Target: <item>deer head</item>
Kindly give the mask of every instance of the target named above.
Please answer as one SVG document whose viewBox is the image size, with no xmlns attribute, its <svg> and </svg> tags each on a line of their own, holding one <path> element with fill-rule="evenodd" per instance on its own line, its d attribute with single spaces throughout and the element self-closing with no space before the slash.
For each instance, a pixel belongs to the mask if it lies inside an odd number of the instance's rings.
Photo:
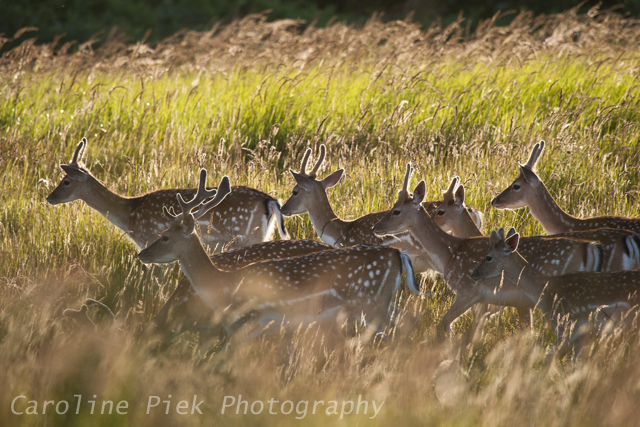
<svg viewBox="0 0 640 427">
<path fill-rule="evenodd" d="M 527 163 L 523 165 L 519 164 L 520 174 L 510 186 L 492 200 L 492 206 L 499 209 L 517 209 L 527 206 L 532 203 L 535 196 L 537 187 L 542 183 L 534 171 L 537 162 L 544 149 L 545 144 L 544 140 L 534 145 Z"/>
<path fill-rule="evenodd" d="M 514 265 L 513 261 L 517 257 L 523 258 L 516 252 L 520 237 L 513 227 L 510 229 L 506 236 L 503 227 L 498 230 L 493 230 L 489 238 L 490 248 L 484 259 L 472 273 L 471 278 L 476 281 L 480 281 L 500 276 L 504 270 L 508 279 L 515 283 L 519 282 L 520 269 L 515 270 L 509 267 Z"/>
<path fill-rule="evenodd" d="M 426 190 L 426 185 L 424 181 L 420 181 L 411 194 L 408 190 L 408 187 L 413 170 L 408 162 L 402 189 L 398 192 L 398 198 L 392 209 L 375 225 L 373 229 L 374 233 L 378 235 L 398 234 L 411 229 L 411 224 L 418 224 L 416 218 L 422 208 L 421 204 L 425 198 Z"/>
<path fill-rule="evenodd" d="M 456 228 L 456 222 L 464 212 L 467 209 L 465 205 L 465 189 L 463 185 L 456 186 L 459 180 L 459 177 L 454 177 L 447 191 L 443 192 L 443 199 L 433 218 L 436 224 L 447 233 Z"/>
<path fill-rule="evenodd" d="M 290 171 L 296 181 L 296 185 L 293 189 L 290 197 L 282 207 L 281 212 L 283 215 L 288 216 L 308 212 L 310 208 L 320 200 L 327 199 L 326 190 L 336 185 L 340 181 L 345 169 L 340 169 L 319 181 L 316 178 L 318 170 L 325 158 L 326 154 L 326 149 L 324 143 L 320 147 L 320 155 L 316 163 L 310 172 L 306 172 L 307 163 L 311 153 L 311 149 L 307 149 L 302 161 L 300 172 Z"/>
<path fill-rule="evenodd" d="M 59 184 L 46 199 L 48 203 L 53 205 L 65 203 L 83 198 L 86 187 L 85 182 L 92 178 L 89 171 L 85 169 L 82 160 L 87 144 L 87 140 L 84 136 L 77 146 L 69 164 L 61 164 L 60 167 L 66 173 Z"/>
</svg>

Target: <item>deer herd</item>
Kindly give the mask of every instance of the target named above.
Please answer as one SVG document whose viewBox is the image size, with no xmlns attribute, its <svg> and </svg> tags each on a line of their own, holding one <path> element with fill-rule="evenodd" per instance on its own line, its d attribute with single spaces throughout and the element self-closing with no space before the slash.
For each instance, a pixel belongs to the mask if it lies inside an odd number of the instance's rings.
<svg viewBox="0 0 640 427">
<path fill-rule="evenodd" d="M 555 331 L 558 339 L 565 338 L 574 343 L 584 340 L 595 325 L 629 320 L 640 299 L 640 219 L 617 217 L 574 218 L 558 206 L 534 168 L 545 147 L 544 141 L 536 143 L 526 164 L 519 166 L 519 177 L 490 203 L 495 209 L 529 208 L 548 236 L 522 237 L 514 230 L 493 230 L 488 238 L 481 233 L 482 213 L 465 204 L 465 189 L 455 177 L 439 201 L 425 201 L 425 180 L 409 191 L 413 168 L 407 164 L 402 187 L 391 210 L 372 213 L 347 221 L 336 216 L 326 192 L 340 182 L 345 170 L 340 169 L 319 180 L 316 175 L 327 154 L 324 144 L 311 171 L 306 168 L 312 149 L 306 149 L 299 172 L 290 171 L 296 183 L 289 198 L 281 208 L 277 200 L 264 192 L 244 186 L 231 187 L 228 177 L 223 177 L 216 188 L 207 187 L 207 170 L 201 170 L 197 189 L 158 190 L 138 197 L 124 197 L 113 192 L 92 175 L 82 162 L 87 143 L 84 137 L 77 147 L 69 164 L 60 165 L 66 175 L 46 200 L 53 205 L 81 199 L 126 234 L 141 251 L 137 257 L 144 263 L 164 264 L 178 261 L 185 276 L 155 318 L 156 325 L 165 326 L 170 312 L 176 314 L 186 306 L 199 303 L 200 315 L 215 317 L 229 337 L 242 328 L 249 340 L 260 335 L 296 330 L 301 325 L 319 325 L 333 336 L 365 330 L 384 335 L 400 311 L 401 284 L 418 297 L 428 296 L 420 290 L 414 274 L 437 271 L 455 294 L 454 302 L 441 319 L 441 332 L 447 333 L 454 321 L 476 304 L 516 307 L 522 325 L 529 321 L 530 309 L 539 308 Z M 306 213 L 320 240 L 291 240 L 282 217 Z M 281 240 L 271 240 L 276 228 Z M 87 311 L 85 306 L 78 312 L 83 319 Z"/>
</svg>

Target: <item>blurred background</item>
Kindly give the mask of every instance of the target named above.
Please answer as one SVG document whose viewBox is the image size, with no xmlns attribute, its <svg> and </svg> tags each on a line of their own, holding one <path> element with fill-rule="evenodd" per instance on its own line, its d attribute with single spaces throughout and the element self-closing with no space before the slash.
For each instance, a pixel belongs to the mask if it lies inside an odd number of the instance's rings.
<svg viewBox="0 0 640 427">
<path fill-rule="evenodd" d="M 640 0 L 611 0 L 578 2 L 574 0 L 325 0 L 0 0 L 0 34 L 4 39 L 3 51 L 29 38 L 37 37 L 38 42 L 50 42 L 60 35 L 62 43 L 72 41 L 83 42 L 97 35 L 97 44 L 110 39 L 123 37 L 128 41 L 145 40 L 151 42 L 165 38 L 183 29 L 207 30 L 217 23 L 223 24 L 248 14 L 268 12 L 268 20 L 299 19 L 306 25 L 324 26 L 332 20 L 361 24 L 375 14 L 384 21 L 400 19 L 409 19 L 426 27 L 439 22 L 446 25 L 460 18 L 465 19 L 463 26 L 473 29 L 479 20 L 490 18 L 499 13 L 496 24 L 508 24 L 518 11 L 527 10 L 537 14 L 558 13 L 579 5 L 579 13 L 586 13 L 597 4 L 602 9 L 615 9 L 619 13 L 637 16 L 640 12 Z M 17 31 L 25 27 L 35 27 L 38 31 L 29 31 L 14 39 Z"/>
</svg>

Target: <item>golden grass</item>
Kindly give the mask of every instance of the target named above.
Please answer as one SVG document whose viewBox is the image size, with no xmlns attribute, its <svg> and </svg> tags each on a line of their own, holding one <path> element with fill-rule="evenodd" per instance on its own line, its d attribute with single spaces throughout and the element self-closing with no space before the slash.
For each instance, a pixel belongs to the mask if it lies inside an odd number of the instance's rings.
<svg viewBox="0 0 640 427">
<path fill-rule="evenodd" d="M 434 199 L 454 175 L 461 175 L 469 203 L 486 213 L 487 229 L 512 225 L 525 235 L 541 234 L 542 228 L 525 212 L 492 211 L 488 202 L 516 176 L 516 161 L 525 161 L 532 143 L 544 138 L 549 146 L 539 163 L 540 174 L 563 207 L 577 215 L 614 214 L 638 216 L 640 22 L 593 9 L 589 15 L 519 15 L 508 28 L 486 22 L 471 34 L 457 24 L 421 30 L 411 23 L 370 21 L 362 28 L 342 24 L 301 29 L 295 21 L 266 22 L 262 16 L 252 16 L 206 33 L 185 32 L 155 45 L 129 45 L 113 39 L 96 48 L 89 41 L 77 49 L 28 41 L 0 58 L 0 163 L 2 189 L 0 215 L 0 359 L 1 363 L 0 418 L 2 425 L 324 425 L 328 423 L 351 425 L 637 425 L 640 384 L 637 330 L 614 329 L 596 335 L 593 346 L 581 355 L 556 356 L 551 333 L 537 316 L 532 331 L 515 330 L 512 311 L 474 324 L 468 314 L 456 324 L 456 334 L 442 342 L 435 341 L 435 326 L 453 299 L 440 280 L 425 279 L 437 292 L 434 298 L 406 300 L 406 314 L 393 338 L 379 345 L 357 338 L 337 347 L 326 347 L 309 330 L 284 349 L 277 341 L 262 340 L 246 347 L 235 342 L 223 349 L 214 341 L 187 332 L 164 344 L 141 332 L 178 282 L 178 267 L 146 269 L 137 260 L 135 247 L 81 202 L 51 208 L 43 199 L 61 177 L 57 165 L 67 161 L 81 135 L 90 139 L 85 161 L 96 176 L 119 192 L 130 195 L 165 187 L 194 186 L 199 168 L 205 166 L 215 175 L 229 174 L 233 184 L 248 184 L 286 199 L 293 184 L 287 168 L 297 169 L 305 147 L 326 142 L 329 154 L 322 174 L 344 166 L 348 175 L 329 195 L 340 216 L 351 217 L 390 207 L 399 188 L 405 163 L 411 159 Z M 250 400 L 357 400 L 358 396 L 386 403 L 373 421 L 362 416 L 292 415 L 221 415 L 223 396 L 241 396 Z M 15 415 L 11 413 L 11 400 L 22 393 L 34 400 L 73 400 L 73 394 L 129 402 L 129 415 Z M 97 331 L 82 331 L 61 315 L 64 308 L 77 307 L 86 296 L 102 300 L 116 312 L 120 331 L 104 326 Z M 204 415 L 145 414 L 148 395 L 168 396 L 174 401 L 202 397 Z M 286 222 L 294 237 L 316 237 L 306 217 Z"/>
</svg>

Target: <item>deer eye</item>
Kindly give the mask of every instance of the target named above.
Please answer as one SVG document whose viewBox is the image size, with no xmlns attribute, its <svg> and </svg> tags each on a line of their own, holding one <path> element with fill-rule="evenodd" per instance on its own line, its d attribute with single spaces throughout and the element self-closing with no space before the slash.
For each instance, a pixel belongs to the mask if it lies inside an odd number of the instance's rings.
<svg viewBox="0 0 640 427">
<path fill-rule="evenodd" d="M 65 181 L 64 179 L 63 184 L 66 186 L 70 185 L 70 181 L 66 180 Z"/>
<path fill-rule="evenodd" d="M 492 261 L 492 257 L 488 255 L 485 257 L 485 259 L 487 262 L 491 262 Z"/>
<path fill-rule="evenodd" d="M 401 211 L 399 210 L 395 210 L 391 213 L 394 215 L 400 215 Z"/>
<path fill-rule="evenodd" d="M 162 235 L 161 240 L 165 242 L 169 240 L 168 236 L 163 236 Z"/>
<path fill-rule="evenodd" d="M 518 184 L 514 184 L 512 188 L 514 189 L 512 190 L 518 190 L 520 189 L 520 185 Z"/>
<path fill-rule="evenodd" d="M 438 216 L 443 216 L 445 213 L 445 211 L 441 210 L 440 209 L 437 213 Z"/>
</svg>

